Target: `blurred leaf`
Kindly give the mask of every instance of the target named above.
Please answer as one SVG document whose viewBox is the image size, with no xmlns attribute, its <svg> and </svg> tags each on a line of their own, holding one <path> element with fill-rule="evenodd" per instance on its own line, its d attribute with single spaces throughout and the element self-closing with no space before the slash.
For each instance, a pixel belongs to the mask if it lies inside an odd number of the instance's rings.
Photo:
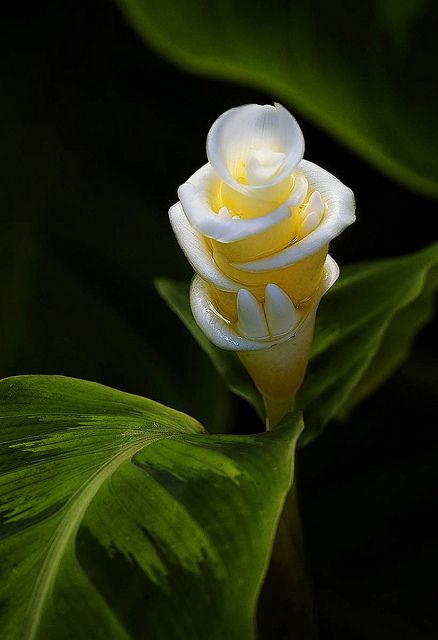
<svg viewBox="0 0 438 640">
<path fill-rule="evenodd" d="M 356 388 L 349 396 L 347 401 L 342 408 L 342 417 L 347 418 L 350 410 L 381 385 L 410 355 L 417 333 L 428 323 L 432 320 L 434 314 L 436 291 L 438 287 L 438 270 L 436 266 L 427 274 L 423 289 L 420 294 L 409 304 L 398 311 L 388 326 L 383 340 Z"/>
<path fill-rule="evenodd" d="M 195 321 L 191 311 L 189 299 L 189 285 L 185 283 L 178 283 L 166 278 L 156 279 L 156 287 L 162 297 L 191 333 L 195 339 L 211 360 L 217 370 L 223 377 L 229 387 L 235 394 L 248 402 L 255 410 L 261 419 L 265 420 L 265 412 L 263 400 L 252 380 L 235 353 L 217 348 L 208 340 Z"/>
<path fill-rule="evenodd" d="M 154 402 L 92 383 L 63 377 L 23 376 L 0 381 L 1 467 L 1 630 L 6 639 L 110 638 L 115 640 L 142 638 L 191 640 L 208 638 L 244 640 L 254 638 L 254 612 L 256 600 L 267 565 L 279 514 L 290 486 L 295 444 L 302 425 L 298 418 L 286 421 L 273 432 L 256 436 L 209 436 L 196 420 Z"/>
<path fill-rule="evenodd" d="M 387 174 L 415 190 L 438 198 L 438 128 L 434 120 L 438 107 L 438 90 L 432 81 L 438 56 L 436 36 L 437 5 L 427 0 L 384 0 L 346 5 L 339 0 L 278 1 L 268 4 L 251 0 L 220 0 L 207 3 L 194 0 L 180 0 L 177 12 L 171 0 L 117 0 L 127 18 L 144 39 L 164 55 L 188 70 L 234 81 L 266 90 L 277 100 L 285 101 Z"/>
<path fill-rule="evenodd" d="M 410 256 L 353 265 L 343 268 L 341 278 L 323 298 L 318 313 L 313 347 L 310 361 L 303 386 L 298 394 L 298 406 L 305 409 L 306 425 L 300 444 L 306 444 L 315 438 L 332 417 L 343 415 L 386 380 L 408 355 L 417 331 L 432 317 L 434 294 L 438 285 L 438 243 Z"/>
<path fill-rule="evenodd" d="M 438 243 L 418 253 L 405 257 L 358 264 L 342 268 L 340 279 L 323 298 L 318 311 L 312 353 L 303 386 L 298 393 L 296 406 L 304 411 L 306 425 L 299 444 L 304 446 L 318 435 L 331 418 L 343 416 L 385 381 L 407 356 L 417 333 L 432 317 L 434 294 L 438 285 L 436 266 L 438 262 Z M 255 408 L 260 416 L 264 416 L 263 402 L 260 395 L 236 355 L 219 349 L 210 343 L 193 320 L 188 297 L 188 285 L 174 282 L 166 279 L 158 281 L 158 288 L 161 295 L 184 323 L 208 355 L 233 392 L 246 400 Z"/>
</svg>

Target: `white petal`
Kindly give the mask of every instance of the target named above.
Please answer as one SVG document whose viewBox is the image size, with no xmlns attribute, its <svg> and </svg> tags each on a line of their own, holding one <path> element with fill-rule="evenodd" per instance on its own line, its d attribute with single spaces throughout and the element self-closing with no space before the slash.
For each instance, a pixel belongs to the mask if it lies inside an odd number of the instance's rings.
<svg viewBox="0 0 438 640">
<path fill-rule="evenodd" d="M 217 180 L 210 165 L 206 164 L 200 169 L 185 183 L 178 188 L 178 195 L 187 218 L 192 226 L 199 232 L 208 237 L 224 243 L 234 242 L 265 231 L 283 220 L 287 219 L 291 214 L 289 207 L 285 204 L 262 216 L 256 218 L 231 220 L 219 215 L 212 210 L 210 204 L 210 191 L 214 189 L 214 185 Z"/>
<path fill-rule="evenodd" d="M 238 328 L 241 334 L 245 337 L 255 339 L 260 339 L 265 338 L 269 335 L 262 305 L 248 290 L 243 288 L 238 291 L 237 302 Z"/>
<path fill-rule="evenodd" d="M 276 174 L 280 169 L 286 157 L 284 153 L 272 151 L 268 149 L 253 149 L 246 159 L 246 179 L 248 184 L 253 185 L 266 185 Z"/>
<path fill-rule="evenodd" d="M 303 222 L 301 228 L 301 236 L 304 237 L 306 236 L 317 228 L 321 221 L 324 213 L 324 204 L 319 191 L 314 191 L 311 195 L 307 204 L 302 213 Z"/>
<path fill-rule="evenodd" d="M 241 285 L 240 285 L 226 276 L 218 268 L 212 258 L 211 250 L 208 246 L 204 238 L 195 228 L 191 226 L 179 201 L 169 209 L 169 218 L 174 232 L 178 242 L 186 257 L 193 268 L 202 278 L 216 287 L 224 291 L 237 292 Z"/>
<path fill-rule="evenodd" d="M 287 205 L 295 207 L 301 205 L 305 198 L 307 194 L 308 190 L 308 182 L 304 175 L 298 173 L 295 177 L 293 187 L 290 195 L 287 200 Z"/>
<path fill-rule="evenodd" d="M 294 328 L 298 324 L 300 317 L 288 295 L 279 287 L 274 284 L 267 284 L 265 291 L 265 303 L 264 305 L 266 318 L 270 334 L 273 336 L 281 336 Z"/>
<path fill-rule="evenodd" d="M 210 163 L 218 175 L 232 188 L 246 194 L 252 193 L 267 186 L 276 184 L 288 177 L 302 158 L 304 151 L 304 140 L 300 127 L 293 117 L 285 108 L 278 104 L 272 105 L 261 105 L 251 104 L 232 109 L 221 115 L 212 126 L 207 137 L 207 155 Z M 285 155 L 280 168 L 263 184 L 244 184 L 238 180 L 246 177 L 239 174 L 250 156 L 254 157 L 254 150 L 261 151 L 267 150 Z"/>
<path fill-rule="evenodd" d="M 289 266 L 318 251 L 340 233 L 355 220 L 355 205 L 353 192 L 343 184 L 333 175 L 311 162 L 302 160 L 297 169 L 303 173 L 308 181 L 310 189 L 319 191 L 327 206 L 327 210 L 321 224 L 315 229 L 313 233 L 285 249 L 269 257 L 243 263 L 233 263 L 232 266 L 245 271 L 253 271 L 257 272 Z"/>
<path fill-rule="evenodd" d="M 321 285 L 318 291 L 317 296 L 318 304 L 324 294 L 332 287 L 339 277 L 340 271 L 339 267 L 335 260 L 329 255 L 327 255 L 326 260 L 324 264 L 324 273 Z"/>
<path fill-rule="evenodd" d="M 272 343 L 267 343 L 247 339 L 237 334 L 230 325 L 215 310 L 211 302 L 209 292 L 209 286 L 201 277 L 195 276 L 192 282 L 190 292 L 190 301 L 192 312 L 196 322 L 211 342 L 220 348 L 233 351 L 240 351 L 263 350 L 272 345 Z"/>
<path fill-rule="evenodd" d="M 224 205 L 218 212 L 218 217 L 222 220 L 228 220 L 231 218 L 230 214 L 228 210 Z"/>
</svg>

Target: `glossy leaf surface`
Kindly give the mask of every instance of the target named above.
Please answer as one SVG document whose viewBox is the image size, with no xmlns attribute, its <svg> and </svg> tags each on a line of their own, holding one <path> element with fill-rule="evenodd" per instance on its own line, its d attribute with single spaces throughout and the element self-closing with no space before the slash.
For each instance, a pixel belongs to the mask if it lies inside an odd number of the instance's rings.
<svg viewBox="0 0 438 640">
<path fill-rule="evenodd" d="M 108 638 L 119 640 L 143 638 L 194 640 L 208 638 L 253 639 L 256 596 L 266 569 L 281 508 L 290 485 L 295 442 L 302 425 L 288 421 L 270 434 L 240 437 L 208 435 L 196 420 L 149 400 L 91 383 L 63 377 L 25 376 L 0 381 L 0 494 L 1 498 L 0 579 L 0 627 L 5 640 Z"/>
</svg>

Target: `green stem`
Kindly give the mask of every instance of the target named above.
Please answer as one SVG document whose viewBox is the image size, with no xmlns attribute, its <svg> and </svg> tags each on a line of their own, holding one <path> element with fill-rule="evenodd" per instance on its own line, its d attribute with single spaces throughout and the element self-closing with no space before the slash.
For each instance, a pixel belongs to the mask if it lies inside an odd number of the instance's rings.
<svg viewBox="0 0 438 640">
<path fill-rule="evenodd" d="M 318 636 L 316 610 L 310 581 L 307 568 L 298 499 L 295 479 L 294 483 L 287 497 L 278 528 L 268 573 L 260 596 L 258 613 L 259 633 L 259 640 L 265 640 L 273 638 L 281 640 L 317 640 Z"/>
</svg>

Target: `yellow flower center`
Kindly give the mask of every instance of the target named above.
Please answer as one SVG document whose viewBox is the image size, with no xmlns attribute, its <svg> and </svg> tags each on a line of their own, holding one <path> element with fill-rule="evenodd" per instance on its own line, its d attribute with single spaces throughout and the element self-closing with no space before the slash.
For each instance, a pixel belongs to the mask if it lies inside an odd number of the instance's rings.
<svg viewBox="0 0 438 640">
<path fill-rule="evenodd" d="M 303 308 L 319 287 L 328 250 L 328 244 L 316 253 L 289 266 L 265 271 L 255 271 L 239 268 L 239 263 L 244 263 L 274 255 L 292 245 L 307 235 L 306 225 L 311 230 L 305 215 L 311 194 L 309 191 L 300 205 L 289 207 L 290 216 L 275 225 L 255 235 L 230 243 L 226 243 L 208 239 L 213 259 L 222 272 L 241 286 L 247 288 L 260 302 L 264 302 L 265 288 L 266 284 L 276 284 L 290 297 L 296 308 Z M 284 204 L 290 195 L 297 176 L 291 175 L 279 183 L 256 191 L 250 195 L 242 194 L 220 180 L 215 186 L 214 193 L 210 194 L 212 208 L 221 216 L 226 216 L 231 225 L 236 218 L 249 219 L 267 214 Z M 272 151 L 261 149 L 251 151 L 246 160 L 237 165 L 235 178 L 243 184 L 264 184 L 278 172 L 284 159 L 284 154 Z M 215 290 L 212 294 L 219 313 L 233 323 L 237 320 L 236 294 Z"/>
</svg>

